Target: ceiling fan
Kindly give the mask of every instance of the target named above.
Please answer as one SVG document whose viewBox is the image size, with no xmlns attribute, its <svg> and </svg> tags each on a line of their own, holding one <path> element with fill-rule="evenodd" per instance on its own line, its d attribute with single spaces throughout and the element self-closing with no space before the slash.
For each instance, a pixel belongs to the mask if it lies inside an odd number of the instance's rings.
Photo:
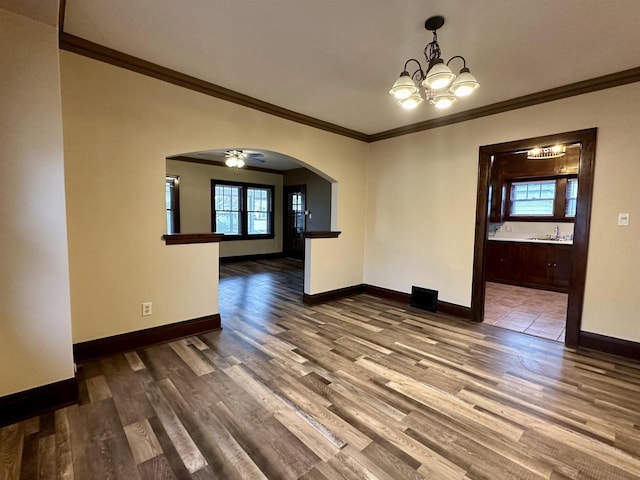
<svg viewBox="0 0 640 480">
<path fill-rule="evenodd" d="M 255 150 L 241 149 L 231 149 L 227 150 L 216 150 L 201 152 L 197 154 L 216 161 L 223 161 L 227 166 L 231 167 L 242 168 L 245 164 L 254 165 L 265 164 L 264 154 Z"/>
</svg>

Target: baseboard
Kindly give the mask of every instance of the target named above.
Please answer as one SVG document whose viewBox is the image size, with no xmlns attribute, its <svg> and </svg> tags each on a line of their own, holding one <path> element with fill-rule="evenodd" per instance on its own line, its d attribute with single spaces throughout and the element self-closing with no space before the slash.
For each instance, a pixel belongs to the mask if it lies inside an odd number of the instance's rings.
<svg viewBox="0 0 640 480">
<path fill-rule="evenodd" d="M 410 294 L 389 289 L 366 284 L 361 284 L 312 295 L 303 294 L 303 302 L 308 305 L 313 305 L 364 293 L 371 295 L 405 304 L 410 304 Z M 438 312 L 447 314 L 469 320 L 471 319 L 471 308 L 439 300 L 437 306 Z"/>
<path fill-rule="evenodd" d="M 226 257 L 220 257 L 220 263 L 230 263 L 248 261 L 253 261 L 266 259 L 270 259 L 283 258 L 284 254 L 281 252 L 277 252 L 275 253 L 257 254 Z"/>
<path fill-rule="evenodd" d="M 410 294 L 389 289 L 365 284 L 364 287 L 364 293 L 406 304 L 410 304 Z M 437 312 L 447 314 L 469 320 L 471 319 L 471 308 L 439 300 L 438 299 L 437 308 Z"/>
<path fill-rule="evenodd" d="M 578 347 L 582 347 L 627 358 L 638 361 L 640 361 L 640 343 L 594 333 L 581 331 L 579 335 Z"/>
<path fill-rule="evenodd" d="M 439 312 L 462 318 L 466 320 L 471 320 L 472 317 L 471 312 L 471 308 L 443 301 L 438 300 L 437 308 Z"/>
<path fill-rule="evenodd" d="M 312 305 L 323 303 L 348 297 L 364 293 L 364 285 L 355 285 L 347 287 L 329 291 L 316 294 L 303 294 L 303 304 Z"/>
<path fill-rule="evenodd" d="M 221 328 L 221 318 L 219 313 L 207 316 L 170 324 L 93 340 L 79 343 L 73 345 L 74 359 L 76 363 L 149 346 L 155 344 L 173 340 L 184 337 L 203 333 Z"/>
<path fill-rule="evenodd" d="M 366 284 L 363 285 L 364 289 L 364 293 L 382 298 L 383 298 L 401 303 L 410 304 L 410 294 L 376 286 Z"/>
<path fill-rule="evenodd" d="M 0 427 L 14 423 L 61 408 L 77 403 L 79 395 L 78 390 L 78 383 L 75 377 L 1 397 L 0 398 Z"/>
</svg>

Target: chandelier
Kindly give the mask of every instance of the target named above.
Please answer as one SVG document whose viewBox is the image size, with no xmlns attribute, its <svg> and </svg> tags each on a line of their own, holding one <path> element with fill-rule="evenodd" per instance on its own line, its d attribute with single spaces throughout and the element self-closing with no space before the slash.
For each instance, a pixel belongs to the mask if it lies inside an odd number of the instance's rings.
<svg viewBox="0 0 640 480">
<path fill-rule="evenodd" d="M 242 150 L 230 150 L 225 153 L 226 160 L 225 158 L 225 163 L 228 167 L 237 168 L 241 168 L 245 165 L 247 156 Z"/>
<path fill-rule="evenodd" d="M 425 29 L 433 33 L 433 40 L 424 47 L 424 55 L 427 63 L 426 72 L 418 60 L 412 58 L 406 61 L 400 76 L 389 92 L 396 98 L 399 105 L 406 109 L 414 109 L 425 99 L 437 108 L 444 109 L 452 105 L 458 98 L 470 95 L 480 85 L 466 66 L 466 60 L 461 56 L 454 56 L 445 64 L 441 56 L 441 51 L 438 43 L 436 31 L 444 25 L 445 21 L 443 16 L 433 16 L 426 20 Z M 462 68 L 457 76 L 448 66 L 455 59 L 462 60 Z M 411 75 L 407 68 L 411 62 L 417 63 L 417 68 Z M 420 90 L 417 84 L 421 85 L 425 92 L 425 98 L 420 94 Z"/>
</svg>

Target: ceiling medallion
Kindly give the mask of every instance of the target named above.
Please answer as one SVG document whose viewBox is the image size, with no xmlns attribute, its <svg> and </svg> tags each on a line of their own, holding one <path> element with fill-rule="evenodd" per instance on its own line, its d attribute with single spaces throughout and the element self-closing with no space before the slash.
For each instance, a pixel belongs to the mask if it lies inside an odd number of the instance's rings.
<svg viewBox="0 0 640 480">
<path fill-rule="evenodd" d="M 406 109 L 413 109 L 417 107 L 425 99 L 436 107 L 441 109 L 450 107 L 458 98 L 470 95 L 478 88 L 479 84 L 467 67 L 465 58 L 458 55 L 450 58 L 445 64 L 441 56 L 441 51 L 438 43 L 436 31 L 444 25 L 445 21 L 443 16 L 433 16 L 425 21 L 425 29 L 433 33 L 433 40 L 426 45 L 423 52 L 427 63 L 426 72 L 418 60 L 413 58 L 406 61 L 400 76 L 389 92 L 396 98 L 399 105 Z M 455 59 L 460 59 L 462 63 L 462 68 L 457 76 L 448 66 Z M 417 68 L 411 75 L 408 70 L 408 66 L 412 61 L 417 64 Z M 424 99 L 417 84 L 421 84 L 426 94 Z"/>
</svg>

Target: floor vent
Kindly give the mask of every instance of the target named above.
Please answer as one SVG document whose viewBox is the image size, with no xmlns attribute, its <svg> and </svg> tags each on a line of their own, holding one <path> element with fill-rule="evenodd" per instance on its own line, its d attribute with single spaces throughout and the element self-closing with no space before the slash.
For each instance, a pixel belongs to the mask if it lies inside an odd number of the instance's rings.
<svg viewBox="0 0 640 480">
<path fill-rule="evenodd" d="M 417 308 L 433 312 L 437 312 L 438 291 L 415 286 L 412 286 L 410 301 L 410 305 Z"/>
</svg>

